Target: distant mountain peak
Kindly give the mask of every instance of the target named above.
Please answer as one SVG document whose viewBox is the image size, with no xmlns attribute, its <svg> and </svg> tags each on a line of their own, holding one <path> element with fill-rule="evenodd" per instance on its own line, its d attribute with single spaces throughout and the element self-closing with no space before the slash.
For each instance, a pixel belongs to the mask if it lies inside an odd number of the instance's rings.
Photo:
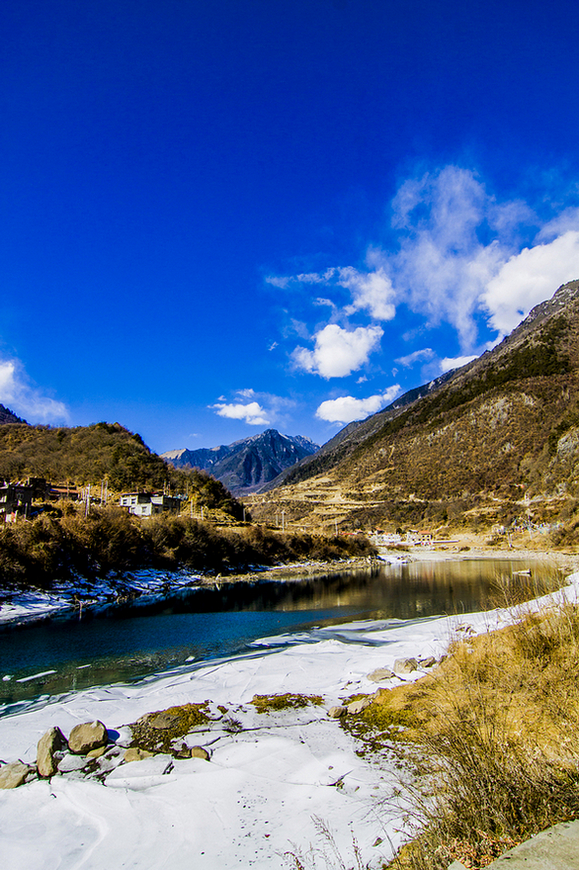
<svg viewBox="0 0 579 870">
<path fill-rule="evenodd" d="M 275 478 L 287 468 L 291 467 L 305 457 L 317 452 L 319 446 L 304 436 L 290 436 L 282 434 L 273 428 L 237 441 L 229 445 L 194 450 L 184 449 L 168 451 L 161 455 L 163 459 L 179 468 L 195 467 L 209 472 L 226 486 L 234 495 L 255 492 Z"/>
</svg>

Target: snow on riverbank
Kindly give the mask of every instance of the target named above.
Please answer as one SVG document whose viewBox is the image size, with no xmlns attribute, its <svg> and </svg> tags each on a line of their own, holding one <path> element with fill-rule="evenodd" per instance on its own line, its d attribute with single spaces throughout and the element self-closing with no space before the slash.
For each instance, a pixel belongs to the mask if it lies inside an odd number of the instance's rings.
<svg viewBox="0 0 579 870">
<path fill-rule="evenodd" d="M 119 577 L 90 582 L 78 577 L 76 582 L 55 583 L 50 593 L 39 590 L 0 589 L 0 626 L 41 620 L 51 617 L 77 613 L 80 609 L 97 611 L 121 605 L 129 601 L 135 606 L 153 603 L 197 586 L 201 583 L 201 577 L 183 571 L 169 572 L 152 569 L 142 569 Z"/>
<path fill-rule="evenodd" d="M 347 866 L 352 863 L 352 836 L 358 840 L 364 861 L 376 868 L 400 841 L 403 821 L 392 800 L 397 781 L 394 769 L 356 754 L 357 743 L 326 715 L 328 708 L 357 692 L 372 693 L 378 687 L 366 676 L 379 667 L 392 667 L 395 658 L 441 656 L 453 636 L 498 628 L 514 618 L 512 613 L 497 610 L 486 614 L 407 621 L 361 622 L 320 630 L 320 642 L 277 647 L 280 638 L 262 639 L 250 655 L 177 670 L 130 685 L 115 684 L 39 701 L 20 713 L 0 718 L 0 756 L 3 761 L 35 761 L 37 740 L 50 726 L 59 726 L 67 736 L 76 723 L 99 719 L 114 730 L 146 713 L 174 705 L 208 700 L 228 707 L 227 718 L 238 723 L 232 731 L 221 719 L 193 737 L 212 752 L 211 762 L 200 759 L 172 760 L 165 756 L 122 765 L 103 784 L 85 780 L 79 771 L 53 777 L 51 781 L 34 781 L 13 790 L 0 792 L 0 847 L 4 865 L 15 870 L 104 870 L 113 867 L 190 869 L 277 868 L 290 865 L 282 855 L 290 850 L 324 846 L 315 828 L 315 816 L 327 822 Z M 250 703 L 254 694 L 286 693 L 322 694 L 325 705 L 259 715 Z M 573 575 L 567 588 L 530 606 L 576 595 L 579 575 Z M 400 676 L 382 685 L 399 682 Z"/>
</svg>

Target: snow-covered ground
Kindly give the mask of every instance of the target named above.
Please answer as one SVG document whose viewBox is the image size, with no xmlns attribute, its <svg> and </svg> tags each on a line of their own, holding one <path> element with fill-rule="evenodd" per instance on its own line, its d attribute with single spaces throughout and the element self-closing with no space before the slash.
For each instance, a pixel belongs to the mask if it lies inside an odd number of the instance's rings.
<svg viewBox="0 0 579 870">
<path fill-rule="evenodd" d="M 26 592 L 16 589 L 0 589 L 0 624 L 21 623 L 41 620 L 48 617 L 76 612 L 82 607 L 86 610 L 102 611 L 108 608 L 112 609 L 129 601 L 134 606 L 145 605 L 194 590 L 201 583 L 199 575 L 193 575 L 185 571 L 168 572 L 155 569 L 142 569 L 125 575 L 90 582 L 80 577 L 74 582 L 55 582 L 50 593 L 32 589 Z"/>
<path fill-rule="evenodd" d="M 0 718 L 0 759 L 35 762 L 37 741 L 50 726 L 59 726 L 67 737 L 74 724 L 100 719 L 113 731 L 147 713 L 179 704 L 209 700 L 228 707 L 226 718 L 235 719 L 242 730 L 230 731 L 222 719 L 212 722 L 210 730 L 196 732 L 191 739 L 213 753 L 210 762 L 195 758 L 178 761 L 162 755 L 116 767 L 103 783 L 88 780 L 78 771 L 0 792 L 0 851 L 3 866 L 15 870 L 109 870 L 116 867 L 227 870 L 231 868 L 278 868 L 296 866 L 283 853 L 332 848 L 316 831 L 315 818 L 325 821 L 347 866 L 353 865 L 352 843 L 355 836 L 364 860 L 376 868 L 404 836 L 402 815 L 392 798 L 397 784 L 395 769 L 356 754 L 357 745 L 327 713 L 328 708 L 357 692 L 373 693 L 378 685 L 367 678 L 377 667 L 392 667 L 396 658 L 440 656 L 456 634 L 491 630 L 514 618 L 505 610 L 454 618 L 433 618 L 411 621 L 361 622 L 333 628 L 317 643 L 302 643 L 293 635 L 291 644 L 279 648 L 280 638 L 259 641 L 251 654 L 200 666 L 195 665 L 129 685 L 116 684 L 38 701 L 22 712 Z M 259 715 L 250 703 L 254 694 L 286 693 L 322 694 L 325 706 Z M 579 575 L 572 575 L 569 587 L 542 600 L 559 600 L 562 595 L 575 596 Z M 327 866 L 318 855 L 317 867 Z"/>
</svg>

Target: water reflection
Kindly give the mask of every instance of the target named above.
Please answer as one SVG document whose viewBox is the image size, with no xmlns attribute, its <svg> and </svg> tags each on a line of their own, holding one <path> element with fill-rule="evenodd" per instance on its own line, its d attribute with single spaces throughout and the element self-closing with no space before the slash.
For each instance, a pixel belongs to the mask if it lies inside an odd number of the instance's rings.
<svg viewBox="0 0 579 870">
<path fill-rule="evenodd" d="M 554 569 L 532 563 L 474 560 L 458 562 L 408 563 L 362 571 L 335 573 L 283 583 L 268 582 L 223 584 L 219 590 L 203 589 L 190 590 L 161 605 L 118 611 L 112 616 L 63 622 L 54 622 L 0 632 L 0 677 L 11 676 L 0 683 L 0 704 L 11 704 L 43 694 L 51 694 L 122 680 L 130 680 L 183 663 L 192 658 L 198 661 L 245 652 L 257 638 L 310 630 L 314 626 L 327 626 L 362 619 L 408 619 L 481 610 L 493 605 L 497 577 L 511 575 L 522 568 L 531 568 L 535 577 L 543 575 L 554 585 Z"/>
</svg>

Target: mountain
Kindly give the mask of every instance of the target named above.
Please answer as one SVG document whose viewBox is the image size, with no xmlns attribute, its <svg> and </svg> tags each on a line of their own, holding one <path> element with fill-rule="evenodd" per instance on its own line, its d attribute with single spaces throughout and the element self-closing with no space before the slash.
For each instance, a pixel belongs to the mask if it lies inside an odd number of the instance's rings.
<svg viewBox="0 0 579 870">
<path fill-rule="evenodd" d="M 14 414 L 11 410 L 0 404 L 0 425 L 5 424 L 18 423 L 27 425 L 25 420 L 21 418 Z"/>
<path fill-rule="evenodd" d="M 326 445 L 273 482 L 268 492 L 251 498 L 253 519 L 268 519 L 274 510 L 285 509 L 287 520 L 298 520 L 303 527 L 330 528 L 337 523 L 344 529 L 363 527 L 431 527 L 469 525 L 485 527 L 520 517 L 537 523 L 563 519 L 571 521 L 579 504 L 579 280 L 560 287 L 552 298 L 534 308 L 523 322 L 495 348 L 465 366 L 406 394 L 382 411 L 361 422 L 350 424 Z"/>
<path fill-rule="evenodd" d="M 186 449 L 169 451 L 161 455 L 165 460 L 177 468 L 197 468 L 208 471 L 219 480 L 235 495 L 240 495 L 255 492 L 288 468 L 293 466 L 305 457 L 313 454 L 320 448 L 306 437 L 281 435 L 276 429 L 269 429 L 262 433 L 237 441 L 227 446 L 223 445 L 214 448 L 193 450 Z"/>
</svg>

